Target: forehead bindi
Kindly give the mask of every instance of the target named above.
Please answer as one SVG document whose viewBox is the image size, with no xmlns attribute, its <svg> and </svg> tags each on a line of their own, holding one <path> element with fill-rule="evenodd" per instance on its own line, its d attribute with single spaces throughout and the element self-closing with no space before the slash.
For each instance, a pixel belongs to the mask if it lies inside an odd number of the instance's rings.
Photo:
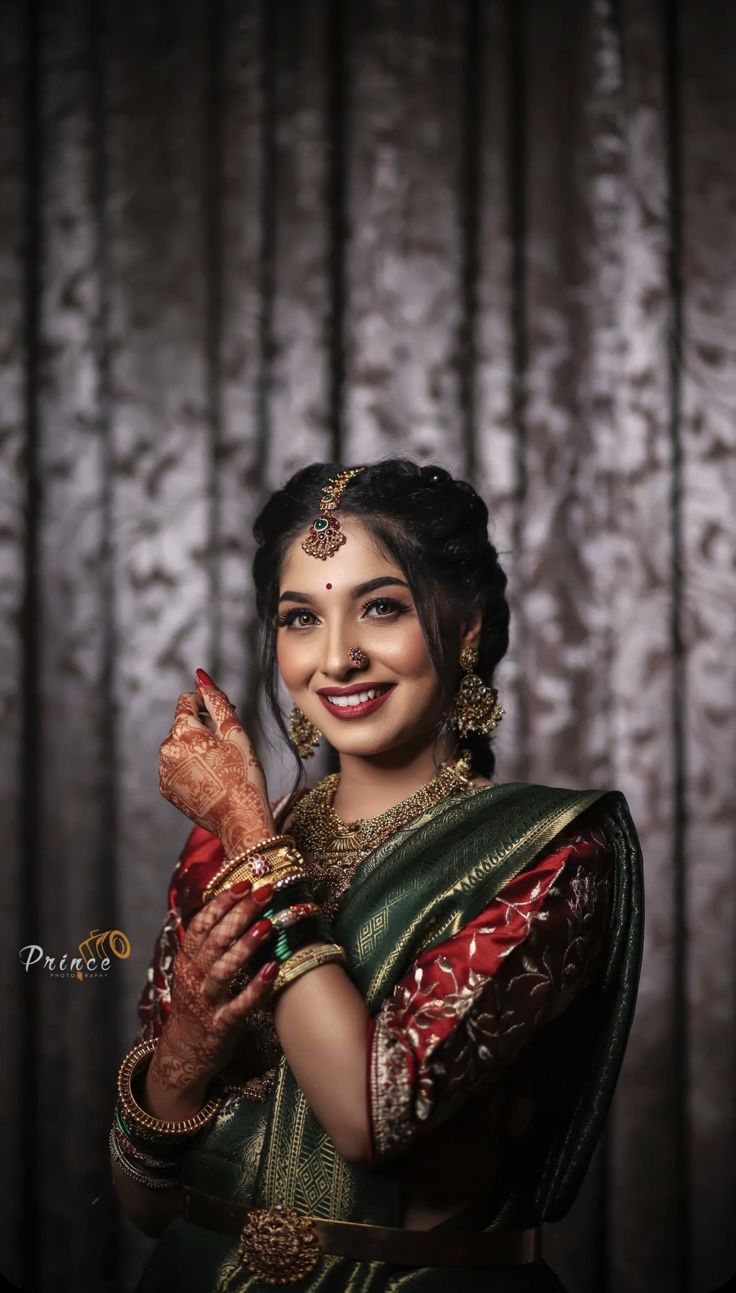
<svg viewBox="0 0 736 1293">
<path fill-rule="evenodd" d="M 334 592 L 336 596 L 344 588 L 349 588 L 380 573 L 394 571 L 395 563 L 378 545 L 370 532 L 350 518 L 343 526 L 345 541 L 329 558 L 327 562 L 318 560 L 301 550 L 301 536 L 296 538 L 284 556 L 279 581 L 281 588 L 302 589 L 309 591 L 314 595 L 327 591 Z M 402 573 L 396 568 L 396 575 Z"/>
</svg>

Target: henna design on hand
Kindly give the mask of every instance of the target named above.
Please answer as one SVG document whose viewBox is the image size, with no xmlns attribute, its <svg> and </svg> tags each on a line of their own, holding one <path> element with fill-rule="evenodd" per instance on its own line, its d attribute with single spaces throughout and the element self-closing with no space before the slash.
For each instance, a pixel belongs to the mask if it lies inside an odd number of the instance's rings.
<svg viewBox="0 0 736 1293">
<path fill-rule="evenodd" d="M 188 817 L 221 839 L 226 853 L 232 855 L 275 832 L 264 773 L 260 761 L 227 695 L 212 684 L 194 692 L 183 693 L 177 700 L 172 728 L 159 749 L 159 787 L 161 794 Z M 214 732 L 205 726 L 198 712 L 201 695 L 216 726 Z"/>
<path fill-rule="evenodd" d="M 221 894 L 192 918 L 175 960 L 171 988 L 171 1013 L 164 1026 L 150 1068 L 150 1078 L 166 1091 L 203 1090 L 207 1082 L 228 1063 L 235 1051 L 244 1020 L 259 1002 L 272 981 L 273 971 L 264 966 L 242 991 L 233 997 L 229 995 L 232 980 L 270 931 L 270 923 L 262 920 L 263 905 L 250 895 L 239 897 L 230 890 Z"/>
</svg>

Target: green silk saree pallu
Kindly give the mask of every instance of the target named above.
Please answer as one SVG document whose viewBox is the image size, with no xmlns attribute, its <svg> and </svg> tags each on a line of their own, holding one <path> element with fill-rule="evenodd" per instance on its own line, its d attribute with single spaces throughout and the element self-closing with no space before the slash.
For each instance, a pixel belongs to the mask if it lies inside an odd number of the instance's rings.
<svg viewBox="0 0 736 1293">
<path fill-rule="evenodd" d="M 642 852 L 625 798 L 619 791 L 581 791 L 510 782 L 449 799 L 394 834 L 362 862 L 332 927 L 336 938 L 346 948 L 349 972 L 373 1014 L 420 953 L 442 942 L 488 906 L 500 889 L 593 804 L 614 853 L 614 882 L 608 940 L 600 973 L 585 993 L 587 1010 L 564 1012 L 541 1030 L 537 1041 L 568 1066 L 565 1082 L 548 1084 L 530 1142 L 500 1171 L 485 1200 L 446 1222 L 438 1229 L 474 1231 L 525 1228 L 560 1219 L 568 1211 L 585 1173 L 612 1098 L 632 1020 L 641 963 L 643 927 Z M 399 1175 L 388 1162 L 377 1167 L 344 1163 L 317 1121 L 283 1057 L 273 1092 L 264 1104 L 229 1098 L 212 1125 L 191 1143 L 183 1160 L 183 1181 L 190 1187 L 242 1205 L 266 1208 L 282 1202 L 306 1216 L 400 1227 Z M 399 1290 L 491 1290 L 506 1293 L 561 1287 L 544 1263 L 491 1270 L 394 1266 L 323 1255 L 308 1276 L 288 1288 L 311 1293 L 392 1293 Z M 238 1254 L 237 1240 L 176 1218 L 159 1238 L 137 1288 L 139 1293 L 263 1293 L 271 1286 L 250 1274 Z M 550 1278 L 535 1282 L 541 1268 Z"/>
</svg>

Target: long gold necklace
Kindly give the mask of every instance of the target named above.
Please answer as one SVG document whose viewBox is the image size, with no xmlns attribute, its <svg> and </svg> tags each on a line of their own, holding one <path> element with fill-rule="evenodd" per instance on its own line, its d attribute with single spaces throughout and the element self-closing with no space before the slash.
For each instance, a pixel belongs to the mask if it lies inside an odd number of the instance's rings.
<svg viewBox="0 0 736 1293">
<path fill-rule="evenodd" d="M 445 760 L 432 780 L 402 801 L 374 817 L 344 822 L 335 811 L 333 803 L 340 780 L 340 773 L 330 773 L 303 795 L 294 808 L 289 829 L 301 850 L 309 855 L 306 859 L 312 888 L 328 919 L 333 919 L 342 898 L 349 886 L 361 860 L 395 831 L 451 795 L 471 790 L 471 754 L 464 749 L 456 760 Z"/>
</svg>

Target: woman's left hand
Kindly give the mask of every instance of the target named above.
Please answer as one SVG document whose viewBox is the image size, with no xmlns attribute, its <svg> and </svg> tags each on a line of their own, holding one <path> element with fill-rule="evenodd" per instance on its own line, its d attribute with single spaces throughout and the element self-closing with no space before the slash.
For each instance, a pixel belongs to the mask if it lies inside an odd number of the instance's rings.
<svg viewBox="0 0 736 1293">
<path fill-rule="evenodd" d="M 159 787 L 162 795 L 194 822 L 219 837 L 227 858 L 276 833 L 263 769 L 256 752 L 228 698 L 201 669 L 195 674 L 199 690 L 179 695 L 173 724 L 159 751 Z M 214 729 L 208 728 L 199 716 L 202 701 L 213 722 Z"/>
</svg>

